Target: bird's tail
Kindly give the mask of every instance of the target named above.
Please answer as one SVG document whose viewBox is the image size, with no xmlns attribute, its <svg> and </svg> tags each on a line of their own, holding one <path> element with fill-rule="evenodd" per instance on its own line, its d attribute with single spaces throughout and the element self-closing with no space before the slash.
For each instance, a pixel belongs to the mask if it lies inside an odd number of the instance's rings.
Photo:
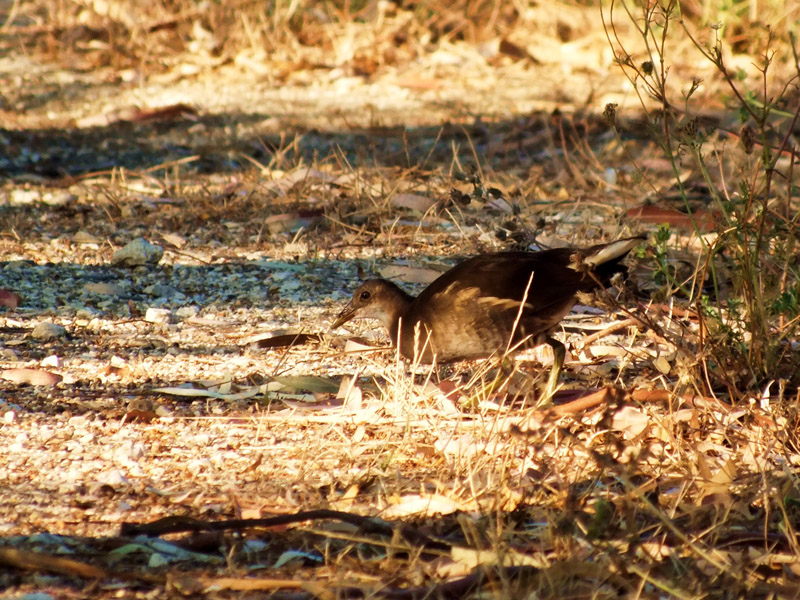
<svg viewBox="0 0 800 600">
<path fill-rule="evenodd" d="M 601 282 L 606 283 L 617 273 L 627 274 L 626 266 L 620 264 L 623 258 L 635 247 L 642 243 L 647 238 L 643 236 L 634 236 L 636 237 L 625 238 L 609 243 L 596 245 L 585 249 L 576 250 L 571 256 L 570 268 L 579 271 L 592 271 Z"/>
<path fill-rule="evenodd" d="M 591 268 L 596 268 L 607 263 L 621 260 L 635 247 L 639 245 L 646 239 L 644 235 L 635 237 L 625 238 L 609 243 L 593 246 L 584 250 L 580 251 L 583 263 Z"/>
</svg>

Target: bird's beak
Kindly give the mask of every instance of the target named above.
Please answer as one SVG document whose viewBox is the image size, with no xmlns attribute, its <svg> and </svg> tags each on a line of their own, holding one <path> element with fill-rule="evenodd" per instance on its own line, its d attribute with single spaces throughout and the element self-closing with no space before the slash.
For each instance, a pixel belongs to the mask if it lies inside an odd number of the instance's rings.
<svg viewBox="0 0 800 600">
<path fill-rule="evenodd" d="M 353 305 L 352 299 L 343 309 L 338 315 L 333 323 L 330 328 L 331 331 L 337 328 L 351 320 L 355 317 L 356 313 L 356 309 Z"/>
</svg>

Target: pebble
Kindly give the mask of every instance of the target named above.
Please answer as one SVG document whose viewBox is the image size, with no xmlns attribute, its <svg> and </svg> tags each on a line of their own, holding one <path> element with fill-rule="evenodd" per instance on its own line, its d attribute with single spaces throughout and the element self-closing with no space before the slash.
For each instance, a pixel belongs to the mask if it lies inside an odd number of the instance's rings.
<svg viewBox="0 0 800 600">
<path fill-rule="evenodd" d="M 41 360 L 41 367 L 52 367 L 59 368 L 61 365 L 61 360 L 59 356 L 55 355 L 51 355 Z"/>
<path fill-rule="evenodd" d="M 79 321 L 81 319 L 87 322 L 95 320 L 101 313 L 96 309 L 88 306 L 84 306 L 76 309 L 76 317 Z"/>
<path fill-rule="evenodd" d="M 39 341 L 50 341 L 66 335 L 66 329 L 59 325 L 49 322 L 39 322 L 34 328 L 31 334 L 33 338 Z"/>
<path fill-rule="evenodd" d="M 64 206 L 77 200 L 77 196 L 66 190 L 55 190 L 57 191 L 47 192 L 42 195 L 41 199 L 43 203 L 52 206 Z"/>
<path fill-rule="evenodd" d="M 28 205 L 38 201 L 41 197 L 41 192 L 34 190 L 15 189 L 10 192 L 9 199 L 11 205 Z"/>
<path fill-rule="evenodd" d="M 148 296 L 163 298 L 172 298 L 180 294 L 173 286 L 161 283 L 155 283 L 144 288 L 144 293 L 150 295 Z"/>
<path fill-rule="evenodd" d="M 164 324 L 170 322 L 171 311 L 167 309 L 150 307 L 147 310 L 143 319 L 147 322 L 154 323 L 159 323 Z"/>
<path fill-rule="evenodd" d="M 130 266 L 153 265 L 157 264 L 161 260 L 164 251 L 162 247 L 153 244 L 142 238 L 137 238 L 126 245 L 115 253 L 112 259 L 112 264 L 122 266 Z"/>
<path fill-rule="evenodd" d="M 88 417 L 85 415 L 76 415 L 68 418 L 68 423 L 71 427 L 75 428 L 84 427 L 88 424 Z"/>
<path fill-rule="evenodd" d="M 76 233 L 72 236 L 72 240 L 74 243 L 99 245 L 102 241 L 99 237 L 94 236 L 87 232 L 81 230 Z"/>
<path fill-rule="evenodd" d="M 162 568 L 168 564 L 168 559 L 162 555 L 157 553 L 150 554 L 148 561 L 148 568 L 153 569 L 157 569 Z"/>
<path fill-rule="evenodd" d="M 29 269 L 33 266 L 35 266 L 35 262 L 31 260 L 25 259 L 18 259 L 14 260 L 11 260 L 5 263 L 4 268 L 10 270 L 25 270 Z"/>
<path fill-rule="evenodd" d="M 85 292 L 102 295 L 108 295 L 120 297 L 125 295 L 125 290 L 120 286 L 114 283 L 96 282 L 88 283 L 83 288 Z"/>
<path fill-rule="evenodd" d="M 113 455 L 117 462 L 122 464 L 126 464 L 132 461 L 136 461 L 142 458 L 146 453 L 144 445 L 140 442 L 135 442 L 128 440 L 115 449 Z"/>
<path fill-rule="evenodd" d="M 15 351 L 9 348 L 0 348 L 0 360 L 8 362 L 14 362 L 19 361 L 19 357 Z"/>
<path fill-rule="evenodd" d="M 55 600 L 54 596 L 44 592 L 31 592 L 17 597 L 17 600 Z"/>
<path fill-rule="evenodd" d="M 185 319 L 190 318 L 198 314 L 199 310 L 196 306 L 190 305 L 188 306 L 183 306 L 179 308 L 175 311 L 176 316 L 181 319 Z"/>
<path fill-rule="evenodd" d="M 117 488 L 123 485 L 127 484 L 127 479 L 119 469 L 111 469 L 101 473 L 96 477 L 96 483 L 100 486 L 109 486 L 113 488 Z"/>
</svg>

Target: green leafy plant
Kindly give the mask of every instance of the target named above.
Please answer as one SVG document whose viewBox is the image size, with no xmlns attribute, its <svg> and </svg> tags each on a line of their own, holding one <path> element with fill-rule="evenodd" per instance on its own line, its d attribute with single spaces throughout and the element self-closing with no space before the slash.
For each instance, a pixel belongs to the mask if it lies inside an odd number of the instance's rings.
<svg viewBox="0 0 800 600">
<path fill-rule="evenodd" d="M 799 153 L 790 140 L 800 115 L 800 105 L 790 112 L 783 109 L 800 80 L 800 70 L 786 74 L 781 67 L 797 62 L 796 43 L 787 31 L 783 40 L 778 30 L 749 25 L 765 34 L 752 36 L 758 47 L 757 76 L 749 76 L 740 68 L 729 67 L 721 25 L 708 27 L 709 39 L 703 42 L 681 15 L 677 0 L 646 2 L 635 8 L 625 2 L 614 1 L 602 13 L 608 40 L 646 115 L 646 127 L 671 167 L 674 183 L 701 247 L 696 270 L 688 283 L 679 277 L 668 261 L 670 229 L 662 226 L 655 234 L 654 280 L 669 296 L 680 290 L 691 302 L 700 320 L 699 333 L 693 343 L 698 356 L 706 391 L 725 389 L 734 400 L 749 397 L 773 381 L 784 379 L 796 386 L 800 381 L 798 294 L 800 287 L 797 238 L 800 232 L 793 174 Z M 676 44 L 675 27 L 682 38 L 691 40 L 691 49 L 714 67 L 717 96 L 725 101 L 725 114 L 736 115 L 741 127 L 735 132 L 723 117 L 712 123 L 702 117 L 700 91 L 706 84 L 695 76 L 683 91 L 676 90 L 670 72 L 670 52 Z M 686 185 L 685 166 L 689 165 L 705 185 L 707 207 L 697 208 Z M 700 225 L 701 210 L 712 212 L 714 231 L 710 234 Z M 621 33 L 622 22 L 633 27 L 636 43 Z M 616 123 L 616 106 L 609 122 Z M 681 338 L 675 343 L 686 346 L 689 342 Z M 738 14 L 730 11 L 728 22 Z"/>
</svg>

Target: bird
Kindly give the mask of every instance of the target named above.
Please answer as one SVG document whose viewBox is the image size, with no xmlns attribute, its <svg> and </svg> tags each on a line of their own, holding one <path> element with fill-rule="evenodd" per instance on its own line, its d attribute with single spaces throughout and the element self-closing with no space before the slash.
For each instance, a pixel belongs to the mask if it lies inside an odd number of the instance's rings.
<svg viewBox="0 0 800 600">
<path fill-rule="evenodd" d="M 548 343 L 554 350 L 554 360 L 544 393 L 552 396 L 556 389 L 565 354 L 564 345 L 550 335 L 577 301 L 577 294 L 607 287 L 615 273 L 627 274 L 627 269 L 621 262 L 629 252 L 643 241 L 642 235 L 584 248 L 557 248 L 533 252 L 503 252 L 480 254 L 457 264 L 433 281 L 416 298 L 386 279 L 368 279 L 361 284 L 330 326 L 333 330 L 354 319 L 375 319 L 381 322 L 400 354 L 411 362 L 440 364 L 502 355 L 516 349 Z"/>
</svg>

